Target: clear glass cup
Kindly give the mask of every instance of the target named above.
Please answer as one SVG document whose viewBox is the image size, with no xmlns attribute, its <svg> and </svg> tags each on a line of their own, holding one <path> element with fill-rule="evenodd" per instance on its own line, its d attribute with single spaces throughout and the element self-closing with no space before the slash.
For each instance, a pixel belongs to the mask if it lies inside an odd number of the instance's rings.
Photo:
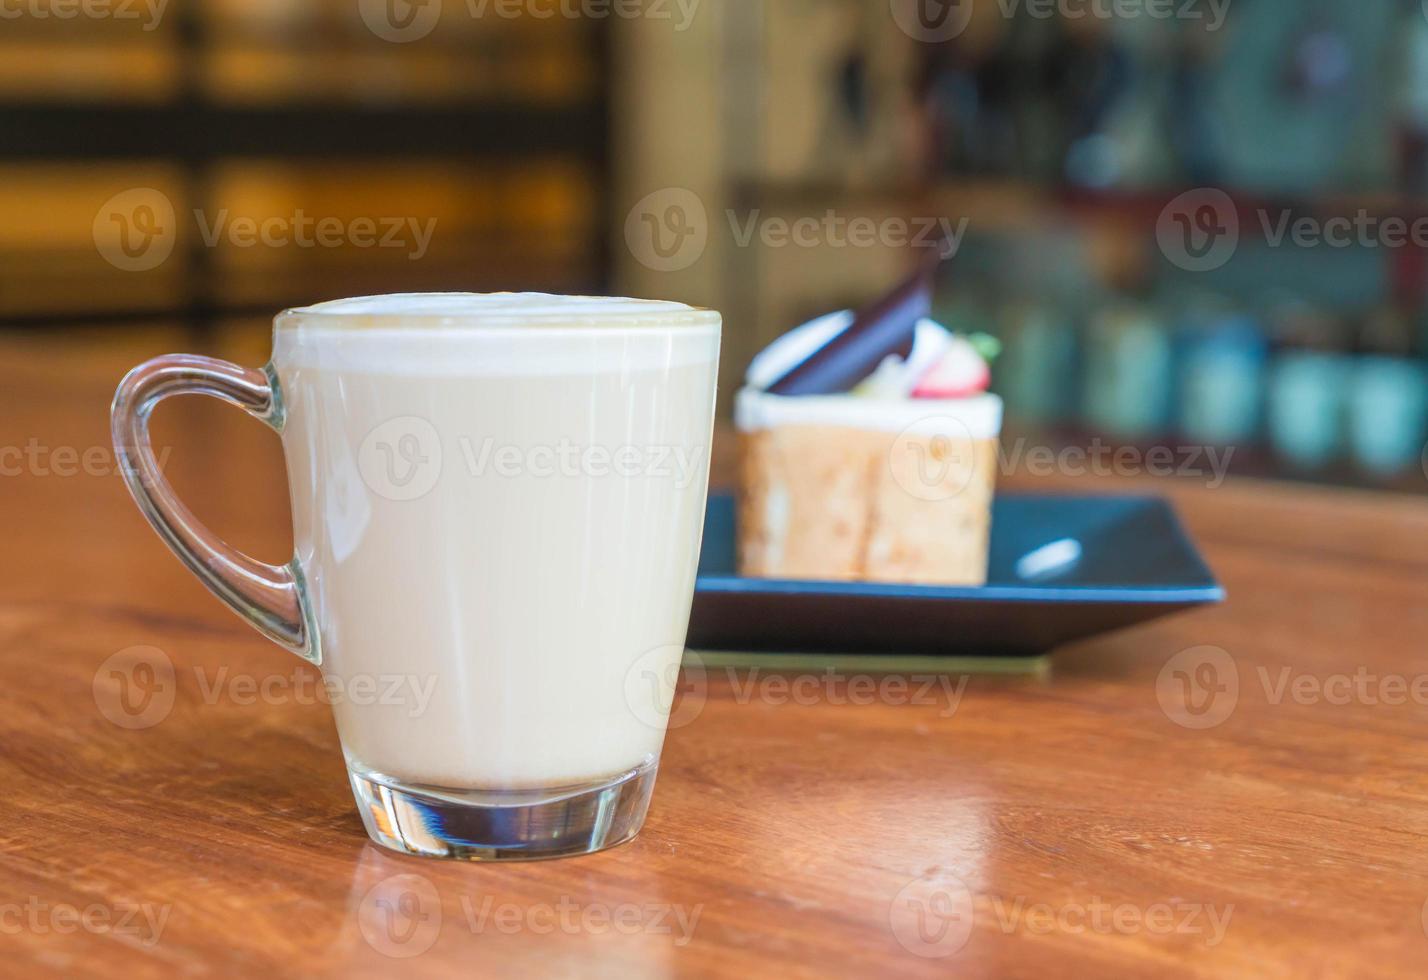
<svg viewBox="0 0 1428 980">
<path fill-rule="evenodd" d="M 174 552 L 210 589 L 269 638 L 320 667 L 330 696 L 359 812 L 372 840 L 404 853 L 466 859 L 531 859 L 587 853 L 631 839 L 644 823 L 687 630 L 705 505 L 721 320 L 719 314 L 675 304 L 521 295 L 432 294 L 352 300 L 285 312 L 276 319 L 272 361 L 260 371 L 190 354 L 159 357 L 133 370 L 119 386 L 112 412 L 113 436 L 123 475 L 141 510 Z M 147 419 L 157 402 L 176 394 L 208 394 L 239 406 L 281 433 L 296 531 L 294 560 L 279 568 L 249 558 L 214 537 L 173 493 L 155 462 Z"/>
</svg>

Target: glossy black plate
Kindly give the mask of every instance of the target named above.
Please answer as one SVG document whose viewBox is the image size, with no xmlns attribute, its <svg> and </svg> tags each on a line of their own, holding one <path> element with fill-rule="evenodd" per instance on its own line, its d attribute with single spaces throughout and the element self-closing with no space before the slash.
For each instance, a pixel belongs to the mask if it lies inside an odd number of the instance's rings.
<svg viewBox="0 0 1428 980">
<path fill-rule="evenodd" d="M 907 656 L 1034 657 L 1070 642 L 1224 599 L 1225 593 L 1199 555 L 1167 502 L 1153 497 L 1081 497 L 998 495 L 994 508 L 988 585 L 975 588 L 742 578 L 735 565 L 735 502 L 729 494 L 710 497 L 688 643 L 695 650 Z"/>
</svg>

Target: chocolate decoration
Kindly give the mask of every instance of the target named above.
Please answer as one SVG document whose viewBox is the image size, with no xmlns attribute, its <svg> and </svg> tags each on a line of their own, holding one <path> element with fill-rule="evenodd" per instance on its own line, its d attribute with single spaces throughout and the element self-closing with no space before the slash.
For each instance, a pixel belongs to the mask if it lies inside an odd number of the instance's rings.
<svg viewBox="0 0 1428 980">
<path fill-rule="evenodd" d="M 829 342 L 768 387 L 768 393 L 781 396 L 814 396 L 846 393 L 874 373 L 887 357 L 894 354 L 907 358 L 912 353 L 917 323 L 931 313 L 933 265 L 929 263 L 891 292 L 858 312 L 853 323 Z"/>
</svg>

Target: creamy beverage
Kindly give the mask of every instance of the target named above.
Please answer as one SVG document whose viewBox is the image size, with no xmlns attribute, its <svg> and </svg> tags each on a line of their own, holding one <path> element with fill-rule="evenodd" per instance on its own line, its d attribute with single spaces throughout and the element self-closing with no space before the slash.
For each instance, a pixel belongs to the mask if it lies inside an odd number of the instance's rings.
<svg viewBox="0 0 1428 980">
<path fill-rule="evenodd" d="M 341 739 L 353 767 L 408 782 L 450 788 L 557 787 L 626 773 L 657 758 L 664 733 L 656 712 L 657 684 L 673 677 L 685 637 L 707 482 L 717 324 L 690 327 L 691 311 L 679 305 L 528 296 L 400 297 L 325 304 L 280 323 L 274 352 L 289 416 L 284 434 L 299 562 L 307 569 Z M 486 319 L 468 325 L 412 321 L 435 310 Z M 367 316 L 363 322 L 326 325 L 322 313 Z"/>
<path fill-rule="evenodd" d="M 719 314 L 668 302 L 521 294 L 441 293 L 359 298 L 287 311 L 275 320 L 273 358 L 263 371 L 182 353 L 156 358 L 132 370 L 116 391 L 111 423 L 121 471 L 144 516 L 202 583 L 266 636 L 322 669 L 359 813 L 372 840 L 403 853 L 475 860 L 528 859 L 586 853 L 629 840 L 641 827 L 654 783 L 690 612 L 705 504 L 721 322 Z M 295 558 L 281 567 L 258 562 L 213 536 L 168 485 L 152 450 L 147 423 L 156 404 L 175 394 L 206 394 L 239 406 L 281 433 L 293 509 Z"/>
</svg>

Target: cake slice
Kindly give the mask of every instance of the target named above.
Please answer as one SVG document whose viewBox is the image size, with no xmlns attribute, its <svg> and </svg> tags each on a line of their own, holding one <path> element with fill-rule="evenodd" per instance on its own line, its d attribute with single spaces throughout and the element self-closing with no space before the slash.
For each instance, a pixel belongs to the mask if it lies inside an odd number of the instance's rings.
<svg viewBox="0 0 1428 980">
<path fill-rule="evenodd" d="M 747 388 L 739 396 L 737 414 L 741 443 L 739 530 L 739 564 L 744 576 L 978 586 L 986 583 L 987 558 L 1002 406 L 998 397 L 987 394 L 948 400 L 883 400 L 848 395 L 811 398 L 784 398 Z"/>
</svg>

